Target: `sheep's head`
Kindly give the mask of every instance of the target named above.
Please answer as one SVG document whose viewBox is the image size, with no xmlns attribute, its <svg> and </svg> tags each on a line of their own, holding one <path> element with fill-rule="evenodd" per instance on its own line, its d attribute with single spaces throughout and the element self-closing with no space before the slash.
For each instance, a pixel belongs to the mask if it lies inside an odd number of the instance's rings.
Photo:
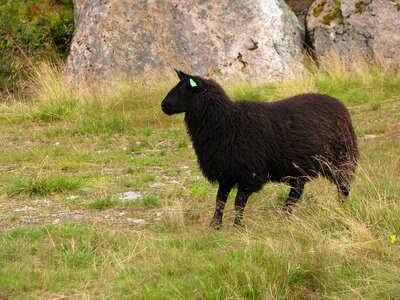
<svg viewBox="0 0 400 300">
<path fill-rule="evenodd" d="M 187 112 L 192 105 L 193 101 L 195 101 L 197 95 L 204 90 L 204 80 L 198 76 L 194 76 L 186 74 L 181 71 L 175 70 L 180 80 L 178 84 L 169 92 L 161 104 L 162 109 L 165 113 L 169 115 Z"/>
</svg>

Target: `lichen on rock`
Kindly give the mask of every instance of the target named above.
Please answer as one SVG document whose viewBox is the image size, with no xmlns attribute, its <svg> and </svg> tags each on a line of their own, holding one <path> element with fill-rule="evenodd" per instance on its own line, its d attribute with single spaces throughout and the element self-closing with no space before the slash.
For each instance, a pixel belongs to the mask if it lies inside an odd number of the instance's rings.
<svg viewBox="0 0 400 300">
<path fill-rule="evenodd" d="M 362 14 L 362 11 L 363 13 L 365 7 L 365 3 L 362 1 L 360 1 L 355 4 L 355 5 L 357 13 Z"/>
<path fill-rule="evenodd" d="M 325 14 L 324 15 L 322 18 L 322 23 L 329 26 L 331 23 L 331 22 L 335 21 L 340 24 L 343 24 L 343 16 L 341 10 L 341 2 L 338 0 L 334 0 L 334 8 L 329 12 Z"/>
<path fill-rule="evenodd" d="M 327 54 L 333 52 L 345 59 L 350 61 L 365 57 L 375 59 L 391 68 L 396 68 L 400 66 L 400 52 L 396 49 L 400 49 L 400 11 L 393 8 L 397 5 L 393 1 L 381 0 L 326 0 L 321 13 L 316 18 L 315 13 L 315 9 L 321 6 L 323 0 L 318 0 L 310 7 L 307 17 L 307 30 L 313 47 L 315 51 L 315 56 L 319 60 Z"/>
</svg>

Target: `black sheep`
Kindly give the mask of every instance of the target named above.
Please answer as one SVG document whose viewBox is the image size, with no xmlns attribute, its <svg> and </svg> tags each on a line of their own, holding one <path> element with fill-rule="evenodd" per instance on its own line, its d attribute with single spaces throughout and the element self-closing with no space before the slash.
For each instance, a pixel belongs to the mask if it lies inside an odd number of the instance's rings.
<svg viewBox="0 0 400 300">
<path fill-rule="evenodd" d="M 351 178 L 355 170 L 359 153 L 356 138 L 348 110 L 341 102 L 327 95 L 317 94 L 305 94 L 272 103 L 266 103 L 251 101 L 231 101 L 222 88 L 214 81 L 176 71 L 180 81 L 167 95 L 161 105 L 163 111 L 169 115 L 185 112 L 185 122 L 202 172 L 209 181 L 219 183 L 215 212 L 211 225 L 218 228 L 222 223 L 223 210 L 229 193 L 235 185 L 238 189 L 235 204 L 236 215 L 234 224 L 240 226 L 243 213 L 248 197 L 253 193 L 261 189 L 267 181 L 282 182 L 290 185 L 290 192 L 283 208 L 283 212 L 290 213 L 294 204 L 301 196 L 305 183 L 319 174 L 323 175 L 337 186 L 340 198 L 348 196 Z"/>
</svg>

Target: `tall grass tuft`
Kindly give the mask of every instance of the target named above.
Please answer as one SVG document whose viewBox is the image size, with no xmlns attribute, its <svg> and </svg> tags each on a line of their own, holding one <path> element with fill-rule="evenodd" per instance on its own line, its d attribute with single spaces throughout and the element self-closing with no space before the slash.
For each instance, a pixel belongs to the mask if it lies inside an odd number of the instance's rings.
<svg viewBox="0 0 400 300">
<path fill-rule="evenodd" d="M 104 196 L 91 201 L 86 204 L 87 207 L 93 209 L 101 210 L 116 206 L 122 202 L 119 200 L 110 196 Z"/>
<path fill-rule="evenodd" d="M 31 82 L 34 100 L 35 104 L 32 108 L 30 115 L 31 120 L 35 122 L 46 122 L 59 121 L 71 117 L 79 106 L 79 102 L 82 97 L 82 88 L 77 88 L 77 86 L 72 86 L 68 81 L 61 68 L 47 63 L 43 63 L 34 68 L 34 71 L 31 75 Z"/>
<path fill-rule="evenodd" d="M 41 196 L 48 195 L 54 193 L 77 190 L 82 187 L 84 183 L 83 180 L 75 177 L 62 175 L 44 175 L 46 176 L 41 176 L 25 178 L 16 178 L 11 184 L 6 187 L 6 191 L 9 196 L 13 197 L 21 195 L 36 196 Z"/>
</svg>

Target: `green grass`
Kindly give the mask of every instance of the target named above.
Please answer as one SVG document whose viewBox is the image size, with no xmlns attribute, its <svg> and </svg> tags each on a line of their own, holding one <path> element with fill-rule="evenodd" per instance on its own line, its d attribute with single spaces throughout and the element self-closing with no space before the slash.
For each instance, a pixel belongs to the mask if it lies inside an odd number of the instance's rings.
<svg viewBox="0 0 400 300">
<path fill-rule="evenodd" d="M 0 156 L 0 298 L 21 299 L 85 298 L 150 299 L 396 299 L 400 297 L 400 183 L 400 75 L 375 65 L 348 66 L 333 57 L 321 71 L 311 68 L 308 73 L 300 74 L 276 84 L 221 80 L 233 99 L 273 101 L 300 93 L 311 92 L 328 93 L 342 100 L 350 110 L 362 153 L 349 200 L 343 204 L 338 201 L 335 187 L 326 180 L 319 178 L 307 184 L 302 198 L 290 219 L 281 217 L 280 209 L 288 193 L 288 186 L 270 183 L 250 198 L 244 214 L 245 228 L 240 231 L 233 228 L 235 191 L 229 196 L 221 231 L 209 230 L 209 223 L 214 209 L 217 186 L 207 183 L 196 164 L 196 157 L 185 129 L 182 116 L 166 116 L 160 110 L 160 101 L 177 80 L 171 77 L 129 80 L 120 78 L 111 86 L 70 86 L 55 68 L 41 67 L 33 81 L 32 101 L 12 101 L 0 106 L 1 149 Z M 139 192 L 143 199 L 122 202 L 117 198 L 126 191 Z M 75 99 L 65 103 L 66 112 L 60 108 L 61 99 Z M 73 215 L 85 215 L 85 220 L 74 220 Z M 145 226 L 135 223 L 138 218 L 146 221 Z M 392 235 L 398 236 L 396 242 L 389 242 Z M 366 135 L 376 136 L 365 140 Z"/>
<path fill-rule="evenodd" d="M 74 109 L 77 105 L 77 101 L 72 100 L 68 99 L 60 99 L 60 100 L 47 103 L 43 106 L 32 112 L 31 118 L 33 122 L 49 122 L 62 120 L 69 117 L 74 113 Z"/>
<path fill-rule="evenodd" d="M 146 196 L 141 200 L 137 201 L 138 205 L 143 207 L 146 208 L 158 208 L 162 206 L 162 202 L 161 201 L 158 197 L 154 196 Z"/>
<path fill-rule="evenodd" d="M 100 210 L 116 206 L 121 202 L 118 200 L 108 196 L 109 197 L 102 197 L 91 201 L 86 204 L 86 205 L 88 208 Z"/>
<path fill-rule="evenodd" d="M 192 184 L 191 191 L 193 194 L 201 198 L 204 198 L 209 193 L 210 189 L 210 184 L 208 183 L 204 180 L 200 180 L 197 182 Z"/>
<path fill-rule="evenodd" d="M 6 188 L 7 194 L 11 197 L 22 195 L 35 196 L 43 196 L 48 195 L 54 193 L 58 193 L 68 191 L 72 191 L 77 190 L 83 186 L 84 182 L 80 179 L 69 176 L 59 175 L 48 175 L 44 176 L 40 176 L 25 178 L 15 178 L 11 184 Z"/>
</svg>

